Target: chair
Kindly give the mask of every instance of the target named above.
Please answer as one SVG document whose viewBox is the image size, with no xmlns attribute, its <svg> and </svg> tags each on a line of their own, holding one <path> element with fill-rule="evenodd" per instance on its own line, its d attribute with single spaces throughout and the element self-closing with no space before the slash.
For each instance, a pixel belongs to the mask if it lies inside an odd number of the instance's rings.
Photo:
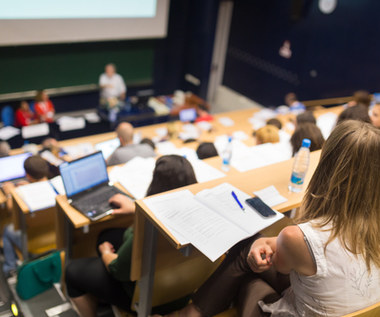
<svg viewBox="0 0 380 317">
<path fill-rule="evenodd" d="M 14 123 L 14 111 L 12 107 L 8 105 L 9 106 L 5 106 L 1 111 L 1 119 L 5 127 L 6 126 L 12 126 Z"/>
</svg>

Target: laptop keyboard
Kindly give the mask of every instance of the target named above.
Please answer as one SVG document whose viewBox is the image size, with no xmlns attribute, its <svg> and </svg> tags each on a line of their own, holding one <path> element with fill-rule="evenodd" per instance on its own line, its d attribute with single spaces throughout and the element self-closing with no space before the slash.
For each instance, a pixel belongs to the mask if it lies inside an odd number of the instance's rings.
<svg viewBox="0 0 380 317">
<path fill-rule="evenodd" d="M 118 193 L 123 193 L 114 187 L 105 187 L 91 193 L 82 198 L 78 201 L 73 202 L 73 206 L 83 212 L 90 211 L 95 209 L 100 211 L 101 210 L 105 211 L 110 208 L 108 201 L 111 197 Z"/>
</svg>

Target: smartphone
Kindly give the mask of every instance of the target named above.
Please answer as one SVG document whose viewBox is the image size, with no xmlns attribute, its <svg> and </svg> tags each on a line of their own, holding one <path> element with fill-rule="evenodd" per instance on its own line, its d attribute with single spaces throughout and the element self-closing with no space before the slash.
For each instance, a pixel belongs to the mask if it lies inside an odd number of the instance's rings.
<svg viewBox="0 0 380 317">
<path fill-rule="evenodd" d="M 245 201 L 247 204 L 261 215 L 264 217 L 271 217 L 276 215 L 275 211 L 273 210 L 267 205 L 258 197 L 252 197 L 254 198 L 250 198 Z"/>
</svg>

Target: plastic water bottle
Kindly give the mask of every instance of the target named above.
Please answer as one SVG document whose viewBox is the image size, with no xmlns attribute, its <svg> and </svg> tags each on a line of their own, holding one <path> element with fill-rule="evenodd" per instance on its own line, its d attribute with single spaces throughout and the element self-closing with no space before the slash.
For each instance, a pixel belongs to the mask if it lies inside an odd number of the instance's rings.
<svg viewBox="0 0 380 317">
<path fill-rule="evenodd" d="M 292 173 L 289 185 L 289 190 L 293 192 L 300 192 L 302 188 L 307 170 L 308 170 L 310 157 L 310 149 L 311 141 L 308 139 L 303 139 L 301 148 L 298 152 L 295 157 L 293 166 Z"/>
<path fill-rule="evenodd" d="M 223 152 L 222 153 L 222 170 L 227 172 L 228 171 L 230 170 L 230 164 L 232 156 L 232 139 L 231 135 L 228 139 L 228 142 Z"/>
</svg>

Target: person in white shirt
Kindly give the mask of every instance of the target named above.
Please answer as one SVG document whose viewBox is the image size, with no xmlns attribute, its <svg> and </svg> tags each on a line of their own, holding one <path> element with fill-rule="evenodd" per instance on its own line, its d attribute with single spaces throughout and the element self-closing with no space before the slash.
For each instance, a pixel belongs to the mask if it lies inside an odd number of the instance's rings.
<svg viewBox="0 0 380 317">
<path fill-rule="evenodd" d="M 116 117 L 117 112 L 125 105 L 124 99 L 125 100 L 127 88 L 121 75 L 116 73 L 116 68 L 114 64 L 107 64 L 105 67 L 105 73 L 101 74 L 99 79 L 100 93 L 100 103 L 101 107 L 105 108 L 110 111 L 110 119 L 114 116 Z"/>
</svg>

